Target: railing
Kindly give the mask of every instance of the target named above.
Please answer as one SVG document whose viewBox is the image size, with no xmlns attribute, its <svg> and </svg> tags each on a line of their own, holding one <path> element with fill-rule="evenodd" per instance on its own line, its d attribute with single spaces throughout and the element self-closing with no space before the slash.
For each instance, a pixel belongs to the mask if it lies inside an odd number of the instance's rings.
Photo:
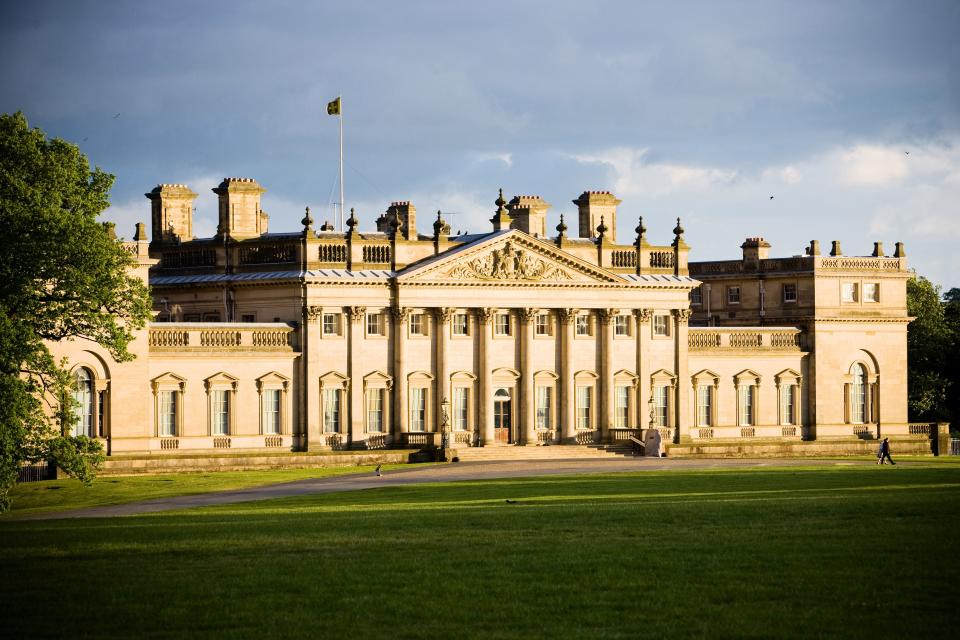
<svg viewBox="0 0 960 640">
<path fill-rule="evenodd" d="M 318 259 L 320 262 L 333 263 L 346 263 L 346 245 L 342 244 L 321 244 L 318 248 Z"/>
<path fill-rule="evenodd" d="M 865 425 L 857 425 L 852 428 L 853 435 L 861 439 L 868 439 L 871 435 L 871 430 L 869 426 Z"/>
<path fill-rule="evenodd" d="M 699 438 L 714 438 L 714 430 L 711 428 L 699 428 Z"/>
<path fill-rule="evenodd" d="M 649 254 L 649 267 L 653 269 L 672 269 L 675 265 L 675 255 L 673 251 L 654 251 Z"/>
<path fill-rule="evenodd" d="M 825 257 L 818 260 L 817 267 L 824 269 L 884 271 L 899 271 L 902 267 L 900 258 L 875 257 Z"/>
<path fill-rule="evenodd" d="M 366 441 L 366 449 L 383 449 L 387 448 L 388 444 L 386 435 L 369 435 Z"/>
<path fill-rule="evenodd" d="M 391 260 L 390 245 L 367 245 L 363 247 L 363 261 L 366 263 L 374 263 L 389 264 Z"/>
<path fill-rule="evenodd" d="M 57 467 L 55 463 L 51 462 L 41 462 L 37 463 L 21 464 L 18 470 L 17 482 L 21 483 L 26 482 L 33 482 L 57 479 Z"/>
<path fill-rule="evenodd" d="M 790 427 L 782 427 L 781 432 L 782 437 L 795 437 L 797 434 L 797 427 L 794 426 Z"/>
<path fill-rule="evenodd" d="M 164 323 L 151 323 L 148 334 L 148 346 L 151 351 L 205 351 L 214 350 L 291 351 L 296 350 L 296 332 L 288 324 L 279 323 Z"/>
<path fill-rule="evenodd" d="M 462 444 L 470 446 L 473 441 L 473 432 L 467 431 L 454 431 L 451 435 L 451 440 L 453 445 L 458 445 Z"/>
<path fill-rule="evenodd" d="M 217 262 L 217 255 L 215 249 L 196 249 L 192 250 L 167 251 L 161 254 L 160 268 L 183 268 L 216 266 Z"/>
<path fill-rule="evenodd" d="M 757 348 L 762 346 L 763 342 L 763 335 L 759 332 L 736 332 L 729 335 L 729 346 L 732 348 Z"/>
<path fill-rule="evenodd" d="M 241 247 L 239 253 L 239 261 L 241 265 L 256 264 L 272 264 L 293 263 L 298 261 L 298 245 L 290 243 L 283 243 L 281 244 L 273 244 L 246 246 Z"/>
<path fill-rule="evenodd" d="M 926 423 L 912 423 L 908 425 L 909 435 L 925 435 L 929 437 L 932 432 L 932 427 L 935 427 L 935 424 L 933 425 Z"/>
<path fill-rule="evenodd" d="M 212 330 L 214 331 L 202 331 L 200 334 L 200 345 L 204 347 L 232 347 L 239 346 L 241 341 L 240 332 L 236 331 Z"/>
<path fill-rule="evenodd" d="M 149 333 L 148 346 L 165 348 L 174 347 L 183 347 L 189 345 L 189 331 L 151 329 Z"/>
<path fill-rule="evenodd" d="M 578 444 L 594 444 L 597 440 L 597 432 L 594 430 L 585 430 L 583 431 L 578 431 L 575 435 L 575 442 Z"/>
<path fill-rule="evenodd" d="M 643 441 L 636 437 L 631 436 L 629 440 L 632 450 L 633 456 L 636 457 L 639 455 L 645 455 L 645 444 Z"/>
<path fill-rule="evenodd" d="M 321 445 L 329 447 L 336 450 L 344 449 L 344 439 L 342 435 L 338 433 L 324 433 L 321 437 Z"/>
<path fill-rule="evenodd" d="M 554 430 L 544 430 L 540 431 L 537 431 L 537 442 L 541 444 L 551 444 L 554 442 L 555 434 Z"/>
<path fill-rule="evenodd" d="M 213 447 L 216 449 L 227 449 L 231 448 L 231 439 L 228 437 L 215 437 L 213 440 Z"/>
<path fill-rule="evenodd" d="M 692 277 L 700 274 L 735 273 L 742 273 L 744 270 L 742 261 L 727 260 L 729 261 L 695 262 L 689 263 L 689 271 Z"/>
<path fill-rule="evenodd" d="M 743 350 L 754 351 L 761 350 L 802 351 L 801 330 L 794 328 L 780 328 L 712 327 L 703 328 L 697 327 L 691 327 L 688 331 L 688 350 L 693 351 L 732 350 Z"/>
<path fill-rule="evenodd" d="M 953 456 L 960 455 L 960 439 L 956 438 L 952 438 L 950 441 L 950 446 L 949 455 Z"/>
<path fill-rule="evenodd" d="M 160 440 L 160 446 L 161 450 L 174 450 L 179 449 L 179 440 L 176 438 L 165 438 Z"/>
<path fill-rule="evenodd" d="M 637 261 L 637 255 L 635 250 L 616 250 L 612 252 L 611 259 L 611 266 L 623 268 L 636 267 Z"/>
<path fill-rule="evenodd" d="M 282 436 L 276 435 L 272 435 L 264 437 L 264 447 L 270 448 L 281 447 L 283 444 L 283 440 Z"/>
<path fill-rule="evenodd" d="M 741 437 L 746 438 L 755 437 L 756 433 L 756 429 L 753 427 L 742 427 L 740 431 L 741 431 Z"/>
</svg>

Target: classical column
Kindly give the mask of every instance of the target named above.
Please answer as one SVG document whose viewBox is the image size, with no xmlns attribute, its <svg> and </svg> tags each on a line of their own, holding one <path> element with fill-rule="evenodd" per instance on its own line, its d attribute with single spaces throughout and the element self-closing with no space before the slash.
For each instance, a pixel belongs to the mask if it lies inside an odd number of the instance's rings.
<svg viewBox="0 0 960 640">
<path fill-rule="evenodd" d="M 558 309 L 558 318 L 562 333 L 561 348 L 561 377 L 559 405 L 559 411 L 561 426 L 561 444 L 576 443 L 574 371 L 573 356 L 574 330 L 575 319 L 578 313 L 578 309 Z"/>
<path fill-rule="evenodd" d="M 691 422 L 689 414 L 690 408 L 689 396 L 688 335 L 688 324 L 691 313 L 691 309 L 673 309 L 675 332 L 675 371 L 677 376 L 675 406 L 675 419 L 676 429 L 674 438 L 675 442 L 685 441 L 690 439 L 689 429 Z M 755 396 L 755 402 L 759 402 L 759 387 Z M 759 411 L 755 414 L 759 417 Z"/>
<path fill-rule="evenodd" d="M 652 309 L 634 309 L 633 313 L 636 321 L 636 357 L 637 361 L 636 370 L 639 377 L 639 382 L 637 402 L 637 424 L 640 429 L 648 429 L 650 421 L 649 413 L 650 409 L 649 404 L 652 392 L 649 350 L 651 338 L 651 327 Z"/>
<path fill-rule="evenodd" d="M 364 410 L 363 387 L 360 351 L 359 346 L 364 334 L 364 328 L 363 324 L 366 314 L 366 308 L 361 306 L 351 306 L 349 310 L 349 320 L 348 369 L 349 386 L 346 391 L 349 406 L 347 443 L 349 447 L 363 440 L 365 434 L 364 423 Z"/>
<path fill-rule="evenodd" d="M 613 425 L 614 419 L 614 396 L 615 392 L 613 374 L 613 319 L 620 313 L 619 309 L 604 309 L 599 311 L 601 359 L 600 386 L 601 403 L 600 408 L 600 432 L 601 442 L 610 442 L 610 429 Z"/>
<path fill-rule="evenodd" d="M 434 401 L 434 415 L 438 417 L 435 422 L 439 433 L 442 428 L 442 404 L 444 400 L 451 401 L 451 396 L 449 366 L 449 348 L 450 320 L 453 312 L 453 308 L 434 308 L 434 314 L 436 329 L 435 335 L 436 353 L 436 362 L 435 369 L 437 377 L 436 390 Z M 449 428 L 452 428 L 452 416 L 447 416 L 450 420 Z"/>
<path fill-rule="evenodd" d="M 319 355 L 322 349 L 320 318 L 322 313 L 322 306 L 309 306 L 304 309 L 304 328 L 302 335 L 301 377 L 297 388 L 302 399 L 300 406 L 299 425 L 292 428 L 294 442 L 304 449 L 316 449 L 323 446 L 321 405 L 322 399 L 319 382 Z"/>
<path fill-rule="evenodd" d="M 479 383 L 478 398 L 479 416 L 478 414 L 480 445 L 485 446 L 494 443 L 493 406 L 492 374 L 489 364 L 491 333 L 491 325 L 494 309 L 488 308 L 476 308 L 479 360 Z"/>
<path fill-rule="evenodd" d="M 524 443 L 529 446 L 538 444 L 537 437 L 535 414 L 536 403 L 534 385 L 533 356 L 532 358 L 535 309 L 523 308 L 518 310 L 521 327 L 521 359 L 522 367 L 521 374 L 520 415 L 523 426 L 523 434 Z"/>
<path fill-rule="evenodd" d="M 392 330 L 394 334 L 393 367 L 393 422 L 391 429 L 394 441 L 403 444 L 408 430 L 407 393 L 407 384 L 405 368 L 405 349 L 407 326 L 407 321 L 411 310 L 401 307 L 393 307 L 391 310 Z"/>
</svg>

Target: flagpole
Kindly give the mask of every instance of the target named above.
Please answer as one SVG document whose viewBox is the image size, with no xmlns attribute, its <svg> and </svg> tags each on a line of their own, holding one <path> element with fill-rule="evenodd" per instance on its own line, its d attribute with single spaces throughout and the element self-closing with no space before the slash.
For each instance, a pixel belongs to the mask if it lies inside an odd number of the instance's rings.
<svg viewBox="0 0 960 640">
<path fill-rule="evenodd" d="M 344 209 L 345 205 L 344 200 L 344 180 L 343 157 L 343 116 L 342 95 L 339 98 L 340 105 L 339 112 L 340 154 L 340 161 L 339 165 L 340 173 L 339 177 L 340 187 L 340 218 L 339 222 L 340 232 L 343 233 L 344 219 Z"/>
</svg>

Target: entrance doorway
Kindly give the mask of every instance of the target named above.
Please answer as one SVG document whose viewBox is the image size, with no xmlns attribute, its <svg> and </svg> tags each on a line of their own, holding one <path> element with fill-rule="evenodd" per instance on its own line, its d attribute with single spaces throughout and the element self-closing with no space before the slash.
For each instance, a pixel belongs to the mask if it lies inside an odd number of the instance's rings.
<svg viewBox="0 0 960 640">
<path fill-rule="evenodd" d="M 501 388 L 494 393 L 494 423 L 495 441 L 498 443 L 507 444 L 511 443 L 512 419 L 512 399 L 509 389 Z"/>
</svg>

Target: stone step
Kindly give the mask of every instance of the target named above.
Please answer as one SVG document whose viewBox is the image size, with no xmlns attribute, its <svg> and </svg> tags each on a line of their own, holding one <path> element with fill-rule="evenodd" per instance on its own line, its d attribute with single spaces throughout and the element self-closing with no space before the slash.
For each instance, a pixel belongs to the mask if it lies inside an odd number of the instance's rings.
<svg viewBox="0 0 960 640">
<path fill-rule="evenodd" d="M 460 461 L 528 460 L 571 459 L 614 459 L 633 455 L 629 448 L 574 445 L 530 446 L 495 446 L 457 449 L 454 454 Z"/>
</svg>

